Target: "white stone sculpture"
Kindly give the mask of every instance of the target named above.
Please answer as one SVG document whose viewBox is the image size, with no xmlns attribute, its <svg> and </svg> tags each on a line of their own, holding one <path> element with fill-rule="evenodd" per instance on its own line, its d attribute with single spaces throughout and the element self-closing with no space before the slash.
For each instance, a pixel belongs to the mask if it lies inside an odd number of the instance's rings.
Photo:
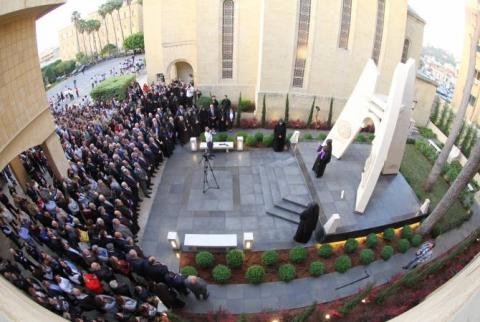
<svg viewBox="0 0 480 322">
<path fill-rule="evenodd" d="M 371 152 L 365 163 L 365 165 L 357 191 L 356 198 L 355 211 L 360 213 L 364 212 L 381 173 L 386 174 L 394 174 L 398 173 L 403 156 L 410 125 L 410 115 L 414 94 L 415 72 L 415 62 L 412 58 L 405 63 L 399 63 L 396 68 L 393 77 L 388 96 L 374 93 L 378 76 L 378 70 L 372 59 L 367 63 L 351 95 L 338 119 L 327 138 L 332 140 L 333 149 L 332 153 L 336 158 L 341 158 L 362 127 L 366 125 L 368 120 L 372 121 L 375 127 L 375 138 L 372 143 Z"/>
<path fill-rule="evenodd" d="M 340 220 L 341 218 L 339 214 L 333 214 L 324 225 L 325 234 L 327 235 L 335 233 L 337 228 L 340 224 Z"/>
<path fill-rule="evenodd" d="M 296 130 L 295 130 L 290 138 L 290 143 L 292 146 L 293 150 L 295 150 L 296 146 L 298 143 L 300 135 L 300 131 Z"/>
<path fill-rule="evenodd" d="M 429 210 L 430 202 L 431 202 L 429 198 L 425 199 L 424 203 L 420 206 L 419 211 L 419 212 L 421 215 L 425 215 L 427 214 Z"/>
</svg>

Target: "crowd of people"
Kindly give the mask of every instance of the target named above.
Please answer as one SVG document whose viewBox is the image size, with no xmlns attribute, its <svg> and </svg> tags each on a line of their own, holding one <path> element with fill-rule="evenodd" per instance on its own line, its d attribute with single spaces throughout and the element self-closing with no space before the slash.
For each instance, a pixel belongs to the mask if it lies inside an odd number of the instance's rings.
<svg viewBox="0 0 480 322">
<path fill-rule="evenodd" d="M 86 100 L 73 104 L 64 104 L 60 101 L 51 103 L 51 110 L 56 122 L 56 131 L 63 147 L 70 166 L 65 178 L 55 178 L 41 149 L 35 148 L 22 154 L 22 159 L 30 177 L 24 196 L 11 184 L 10 197 L 0 193 L 0 223 L 2 231 L 12 242 L 11 259 L 3 259 L 0 271 L 6 279 L 27 293 L 39 304 L 74 321 L 168 321 L 164 311 L 185 306 L 183 297 L 191 292 L 199 299 L 206 300 L 209 296 L 205 281 L 195 276 L 186 277 L 172 271 L 158 259 L 143 252 L 137 242 L 139 208 L 143 199 L 150 197 L 153 177 L 162 162 L 172 154 L 177 144 L 185 144 L 191 136 L 198 136 L 205 125 L 220 129 L 229 126 L 233 119 L 229 99 L 225 98 L 220 105 L 215 98 L 209 108 L 198 109 L 195 104 L 199 94 L 192 85 L 176 81 L 170 84 L 160 83 L 142 87 L 135 81 L 129 88 L 126 101 L 93 102 Z"/>
</svg>

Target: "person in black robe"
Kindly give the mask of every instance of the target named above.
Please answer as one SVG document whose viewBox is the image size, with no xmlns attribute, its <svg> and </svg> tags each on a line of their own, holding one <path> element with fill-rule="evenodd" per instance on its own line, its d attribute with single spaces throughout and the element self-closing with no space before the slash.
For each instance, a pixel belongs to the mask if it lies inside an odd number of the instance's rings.
<svg viewBox="0 0 480 322">
<path fill-rule="evenodd" d="M 330 139 L 326 141 L 326 145 L 324 146 L 320 146 L 317 150 L 318 154 L 312 169 L 315 173 L 317 178 L 322 177 L 324 173 L 325 169 L 327 165 L 330 161 L 331 160 L 332 148 L 332 142 Z"/>
<path fill-rule="evenodd" d="M 286 125 L 283 121 L 281 118 L 275 127 L 274 132 L 273 147 L 274 151 L 278 152 L 282 152 L 284 149 L 286 138 Z"/>
<path fill-rule="evenodd" d="M 311 202 L 308 206 L 300 215 L 300 222 L 297 229 L 294 239 L 297 242 L 306 244 L 310 240 L 311 236 L 317 225 L 319 213 L 319 207 L 317 203 Z"/>
</svg>

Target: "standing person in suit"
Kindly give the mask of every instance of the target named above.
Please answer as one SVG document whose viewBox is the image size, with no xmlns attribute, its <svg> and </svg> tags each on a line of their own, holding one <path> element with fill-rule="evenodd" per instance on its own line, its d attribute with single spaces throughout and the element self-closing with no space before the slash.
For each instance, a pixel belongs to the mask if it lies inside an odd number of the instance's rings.
<svg viewBox="0 0 480 322">
<path fill-rule="evenodd" d="M 333 140 L 329 139 L 326 141 L 326 145 L 322 146 L 320 146 L 317 150 L 318 154 L 312 169 L 315 173 L 317 178 L 322 177 L 324 173 L 325 169 L 327 165 L 330 161 L 331 160 L 332 148 L 332 141 Z"/>
<path fill-rule="evenodd" d="M 208 112 L 209 126 L 211 129 L 215 129 L 217 128 L 218 118 L 218 114 L 216 109 L 214 105 L 212 104 L 210 104 Z"/>
</svg>

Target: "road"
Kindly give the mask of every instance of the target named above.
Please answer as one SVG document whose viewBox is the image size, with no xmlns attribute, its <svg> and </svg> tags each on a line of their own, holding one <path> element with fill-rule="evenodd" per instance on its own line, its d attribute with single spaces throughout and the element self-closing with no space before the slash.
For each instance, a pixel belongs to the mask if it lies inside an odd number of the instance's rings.
<svg viewBox="0 0 480 322">
<path fill-rule="evenodd" d="M 84 72 L 68 78 L 57 84 L 46 92 L 49 99 L 54 96 L 61 91 L 65 90 L 67 87 L 74 88 L 74 81 L 75 79 L 81 97 L 89 94 L 92 88 L 91 85 L 91 78 L 95 75 L 99 75 L 105 73 L 108 79 L 110 74 L 110 70 L 115 67 L 115 71 L 119 72 L 119 65 L 129 57 L 132 56 L 126 56 L 124 57 L 116 58 L 104 61 L 92 66 Z M 135 60 L 140 58 L 144 59 L 144 55 L 136 55 Z"/>
</svg>

